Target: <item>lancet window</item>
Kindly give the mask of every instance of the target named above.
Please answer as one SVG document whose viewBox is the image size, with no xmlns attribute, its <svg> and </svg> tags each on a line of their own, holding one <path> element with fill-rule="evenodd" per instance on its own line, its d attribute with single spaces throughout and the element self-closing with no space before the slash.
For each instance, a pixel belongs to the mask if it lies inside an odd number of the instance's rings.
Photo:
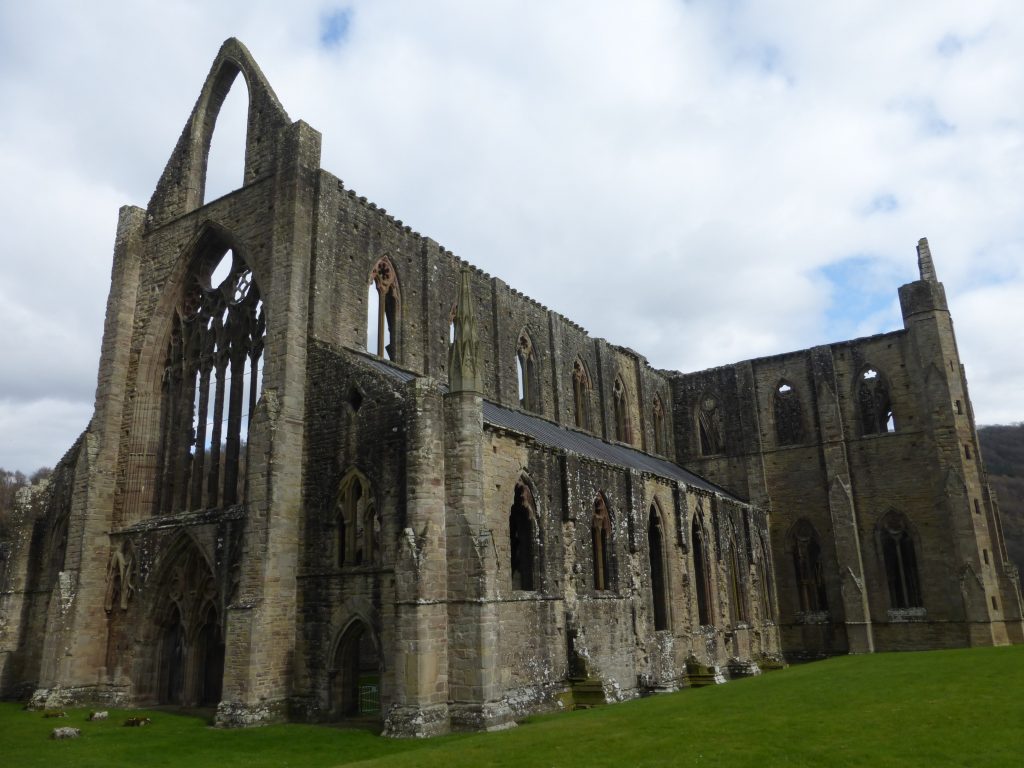
<svg viewBox="0 0 1024 768">
<path fill-rule="evenodd" d="M 864 435 L 877 434 L 882 434 L 895 431 L 895 422 L 889 388 L 884 376 L 874 368 L 868 367 L 859 375 L 857 393 L 857 401 L 860 412 L 862 431 Z"/>
<path fill-rule="evenodd" d="M 889 590 L 891 607 L 895 609 L 903 609 L 923 606 L 914 544 L 906 517 L 894 511 L 888 513 L 880 523 L 880 534 L 882 542 L 882 551 Z"/>
<path fill-rule="evenodd" d="M 791 536 L 791 542 L 800 610 L 804 612 L 820 612 L 828 610 L 827 596 L 818 535 L 812 524 L 807 519 L 801 519 L 794 526 Z"/>
<path fill-rule="evenodd" d="M 594 502 L 591 531 L 593 559 L 593 583 L 595 591 L 603 591 L 611 589 L 611 556 L 612 522 L 606 499 L 603 494 L 599 493 Z"/>
<path fill-rule="evenodd" d="M 513 504 L 510 509 L 509 520 L 509 541 L 511 584 L 512 590 L 536 590 L 538 581 L 537 534 L 538 529 L 535 503 L 531 489 L 525 481 L 521 480 L 515 487 Z"/>
<path fill-rule="evenodd" d="M 668 433 L 665 410 L 663 403 L 659 395 L 655 395 L 652 410 L 652 420 L 655 452 L 663 455 L 667 452 L 668 442 Z"/>
<path fill-rule="evenodd" d="M 733 625 L 747 620 L 748 616 L 745 586 L 745 580 L 743 576 L 744 569 L 741 564 L 740 552 L 735 536 L 729 539 L 729 561 L 730 614 Z"/>
<path fill-rule="evenodd" d="M 578 357 L 574 362 L 572 375 L 573 387 L 575 426 L 585 430 L 591 430 L 591 410 L 590 406 L 592 387 L 590 378 L 585 363 Z"/>
<path fill-rule="evenodd" d="M 631 443 L 631 426 L 630 422 L 628 392 L 621 376 L 617 376 L 613 386 L 613 401 L 615 424 L 616 440 L 626 443 Z"/>
<path fill-rule="evenodd" d="M 694 515 L 691 532 L 692 538 L 692 552 L 694 568 L 695 588 L 695 594 L 698 610 L 698 618 L 700 626 L 706 626 L 712 623 L 711 618 L 712 614 L 710 598 L 711 594 L 710 569 L 705 534 L 698 515 Z"/>
<path fill-rule="evenodd" d="M 701 399 L 697 414 L 699 441 L 702 455 L 712 455 L 720 453 L 724 450 L 724 440 L 721 408 L 718 400 L 714 395 L 708 394 Z"/>
<path fill-rule="evenodd" d="M 777 441 L 780 446 L 794 445 L 804 441 L 804 428 L 802 406 L 798 392 L 787 382 L 781 382 L 776 390 L 774 400 L 774 413 Z"/>
<path fill-rule="evenodd" d="M 652 504 L 649 511 L 648 528 L 648 551 L 650 565 L 654 627 L 657 632 L 669 628 L 669 615 L 665 545 L 665 537 L 660 515 L 657 506 Z"/>
<path fill-rule="evenodd" d="M 355 469 L 348 472 L 340 483 L 336 504 L 338 537 L 337 538 L 337 562 L 339 566 L 367 565 L 380 563 L 380 520 L 372 496 L 369 481 Z"/>
<path fill-rule="evenodd" d="M 520 405 L 523 409 L 536 412 L 540 412 L 540 392 L 536 353 L 530 336 L 524 331 L 519 337 L 517 344 L 516 354 L 518 394 Z"/>
<path fill-rule="evenodd" d="M 370 273 L 368 297 L 368 351 L 382 358 L 395 360 L 398 348 L 398 320 L 400 309 L 400 295 L 398 279 L 393 265 L 388 256 L 379 259 Z"/>
<path fill-rule="evenodd" d="M 162 416 L 159 467 L 155 509 L 161 513 L 225 507 L 244 501 L 245 445 L 248 429 L 260 393 L 266 319 L 265 308 L 251 270 L 237 250 L 219 249 L 220 261 L 200 258 L 186 280 L 182 298 L 176 310 L 164 368 L 162 387 Z"/>
</svg>

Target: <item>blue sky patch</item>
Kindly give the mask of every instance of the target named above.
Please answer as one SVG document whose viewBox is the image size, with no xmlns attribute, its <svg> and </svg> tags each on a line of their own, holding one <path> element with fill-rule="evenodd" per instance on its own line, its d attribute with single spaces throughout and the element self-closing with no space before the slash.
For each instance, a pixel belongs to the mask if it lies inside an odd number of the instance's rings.
<svg viewBox="0 0 1024 768">
<path fill-rule="evenodd" d="M 341 8 L 326 13 L 321 17 L 320 32 L 320 43 L 325 48 L 339 48 L 345 40 L 349 31 L 352 14 L 352 8 Z"/>
<path fill-rule="evenodd" d="M 866 210 L 866 215 L 870 215 L 880 213 L 887 213 L 892 212 L 898 209 L 900 205 L 896 196 L 891 193 L 883 193 L 878 195 L 871 201 Z"/>
<path fill-rule="evenodd" d="M 819 271 L 831 286 L 832 298 L 826 311 L 826 330 L 830 340 L 846 339 L 901 328 L 902 322 L 897 305 L 897 286 L 918 278 L 915 272 L 898 269 L 890 262 L 878 256 L 867 254 L 857 254 L 823 267 Z"/>
<path fill-rule="evenodd" d="M 960 54 L 966 45 L 964 39 L 950 32 L 940 40 L 936 47 L 937 52 L 941 57 L 948 58 L 952 58 Z"/>
</svg>

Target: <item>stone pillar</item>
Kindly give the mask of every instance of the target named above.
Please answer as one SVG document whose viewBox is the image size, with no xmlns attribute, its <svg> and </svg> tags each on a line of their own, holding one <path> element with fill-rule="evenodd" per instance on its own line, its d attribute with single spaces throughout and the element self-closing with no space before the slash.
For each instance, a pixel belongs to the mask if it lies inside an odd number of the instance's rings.
<svg viewBox="0 0 1024 768">
<path fill-rule="evenodd" d="M 391 706 L 385 716 L 384 734 L 396 737 L 427 737 L 446 733 L 449 729 L 447 573 L 446 550 L 444 430 L 444 402 L 434 380 L 417 378 L 408 383 L 408 411 L 410 415 L 407 450 L 406 527 L 400 540 L 396 577 L 394 687 Z"/>
<path fill-rule="evenodd" d="M 856 506 L 852 495 L 850 475 L 841 413 L 837 397 L 837 385 L 831 349 L 825 345 L 811 349 L 812 366 L 820 427 L 820 441 L 829 492 L 829 507 L 834 537 L 835 553 L 849 653 L 869 653 L 875 651 L 870 611 L 867 596 Z"/>
<path fill-rule="evenodd" d="M 470 284 L 471 272 L 465 266 L 461 273 L 459 295 L 455 318 L 455 337 L 449 357 L 450 393 L 445 399 L 445 482 L 447 498 L 446 523 L 448 570 L 449 709 L 453 728 L 468 730 L 494 730 L 513 726 L 512 712 L 503 697 L 504 692 L 496 652 L 500 627 L 496 599 L 497 564 L 494 544 L 486 520 L 483 489 L 481 368 Z"/>
<path fill-rule="evenodd" d="M 286 719 L 296 635 L 296 576 L 298 552 L 298 516 L 302 506 L 302 488 L 309 288 L 316 181 L 320 159 L 321 135 L 301 120 L 281 131 L 274 191 L 271 272 L 264 296 L 268 320 L 262 395 L 250 423 L 246 488 L 247 515 L 237 599 L 227 608 L 225 668 L 223 692 L 216 719 L 218 726 L 257 725 Z"/>
</svg>

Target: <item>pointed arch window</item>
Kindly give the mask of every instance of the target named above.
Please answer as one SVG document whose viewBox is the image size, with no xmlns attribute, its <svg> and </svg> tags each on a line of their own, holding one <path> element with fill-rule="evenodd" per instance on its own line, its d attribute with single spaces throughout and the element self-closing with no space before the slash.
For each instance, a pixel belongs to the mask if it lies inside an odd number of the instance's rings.
<svg viewBox="0 0 1024 768">
<path fill-rule="evenodd" d="M 665 410 L 661 397 L 656 394 L 652 408 L 652 420 L 655 452 L 659 454 L 666 455 L 668 448 L 668 433 Z"/>
<path fill-rule="evenodd" d="M 630 411 L 628 392 L 621 376 L 617 376 L 613 386 L 613 404 L 615 423 L 615 438 L 620 442 L 631 443 L 631 434 Z"/>
<path fill-rule="evenodd" d="M 730 614 L 731 622 L 734 626 L 739 623 L 747 621 L 748 617 L 745 583 L 743 576 L 745 570 L 741 565 L 740 551 L 735 536 L 729 538 L 729 562 Z"/>
<path fill-rule="evenodd" d="M 661 516 L 656 505 L 652 504 L 649 511 L 648 526 L 648 550 L 650 567 L 654 625 L 655 631 L 665 630 L 669 628 L 669 612 L 664 528 L 661 521 Z"/>
<path fill-rule="evenodd" d="M 718 398 L 711 394 L 706 394 L 699 404 L 697 416 L 699 441 L 701 454 L 706 456 L 722 453 L 724 449 L 724 442 L 721 407 Z"/>
<path fill-rule="evenodd" d="M 531 591 L 538 588 L 538 528 L 535 502 L 532 491 L 523 478 L 515 486 L 513 503 L 509 516 L 509 541 L 511 584 L 513 590 Z"/>
<path fill-rule="evenodd" d="M 700 626 L 706 626 L 712 623 L 711 618 L 712 614 L 710 598 L 711 594 L 710 571 L 710 566 L 704 531 L 698 515 L 694 515 L 691 528 L 693 565 L 694 563 L 695 594 L 698 610 L 698 618 Z"/>
<path fill-rule="evenodd" d="M 523 331 L 518 338 L 516 353 L 518 394 L 520 405 L 523 409 L 535 412 L 541 412 L 539 379 L 537 367 L 537 357 L 532 340 L 527 332 Z"/>
<path fill-rule="evenodd" d="M 398 349 L 398 322 L 400 314 L 400 293 L 397 275 L 393 264 L 387 256 L 382 256 L 370 272 L 368 299 L 368 351 L 382 358 L 396 361 Z"/>
<path fill-rule="evenodd" d="M 882 542 L 882 551 L 889 591 L 891 608 L 896 609 L 918 608 L 923 606 L 914 542 L 910 534 L 909 523 L 904 515 L 891 510 L 880 522 L 880 534 Z"/>
<path fill-rule="evenodd" d="M 574 409 L 575 424 L 578 429 L 591 430 L 591 407 L 590 409 L 592 387 L 589 373 L 585 364 L 578 356 L 573 365 L 572 379 L 573 383 Z"/>
<path fill-rule="evenodd" d="M 801 401 L 798 392 L 789 382 L 781 381 L 776 389 L 774 399 L 774 416 L 777 440 L 779 446 L 786 446 L 798 444 L 804 441 L 804 421 Z"/>
<path fill-rule="evenodd" d="M 858 378 L 857 391 L 857 402 L 860 413 L 862 431 L 863 435 L 882 434 L 895 431 L 896 426 L 888 384 L 883 374 L 873 367 L 868 367 L 863 370 Z"/>
<path fill-rule="evenodd" d="M 611 557 L 612 521 L 606 498 L 599 492 L 594 502 L 591 531 L 593 560 L 593 583 L 595 591 L 605 591 L 611 589 L 612 574 Z"/>
<path fill-rule="evenodd" d="M 802 518 L 794 525 L 791 536 L 791 543 L 798 595 L 800 612 L 823 612 L 828 610 L 827 596 L 818 535 L 813 525 L 806 519 Z"/>
<path fill-rule="evenodd" d="M 244 501 L 245 446 L 249 427 L 261 391 L 264 342 L 267 324 L 265 307 L 253 274 L 243 257 L 210 231 L 200 241 L 199 254 L 186 280 L 181 300 L 175 314 L 164 369 L 162 388 L 162 414 L 155 509 L 160 513 L 227 507 Z"/>
<path fill-rule="evenodd" d="M 337 517 L 337 562 L 339 566 L 366 565 L 380 563 L 380 521 L 372 496 L 369 481 L 354 468 L 347 473 L 340 484 L 336 505 Z"/>
</svg>

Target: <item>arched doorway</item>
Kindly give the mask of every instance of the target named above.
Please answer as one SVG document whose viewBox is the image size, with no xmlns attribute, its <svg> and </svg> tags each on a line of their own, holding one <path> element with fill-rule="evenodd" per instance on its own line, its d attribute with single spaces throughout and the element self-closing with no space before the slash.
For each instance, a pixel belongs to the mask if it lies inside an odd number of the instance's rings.
<svg viewBox="0 0 1024 768">
<path fill-rule="evenodd" d="M 363 621 L 357 619 L 348 626 L 337 645 L 334 656 L 331 673 L 331 712 L 335 719 L 376 716 L 380 714 L 380 660 L 378 648 L 371 631 Z"/>
</svg>

